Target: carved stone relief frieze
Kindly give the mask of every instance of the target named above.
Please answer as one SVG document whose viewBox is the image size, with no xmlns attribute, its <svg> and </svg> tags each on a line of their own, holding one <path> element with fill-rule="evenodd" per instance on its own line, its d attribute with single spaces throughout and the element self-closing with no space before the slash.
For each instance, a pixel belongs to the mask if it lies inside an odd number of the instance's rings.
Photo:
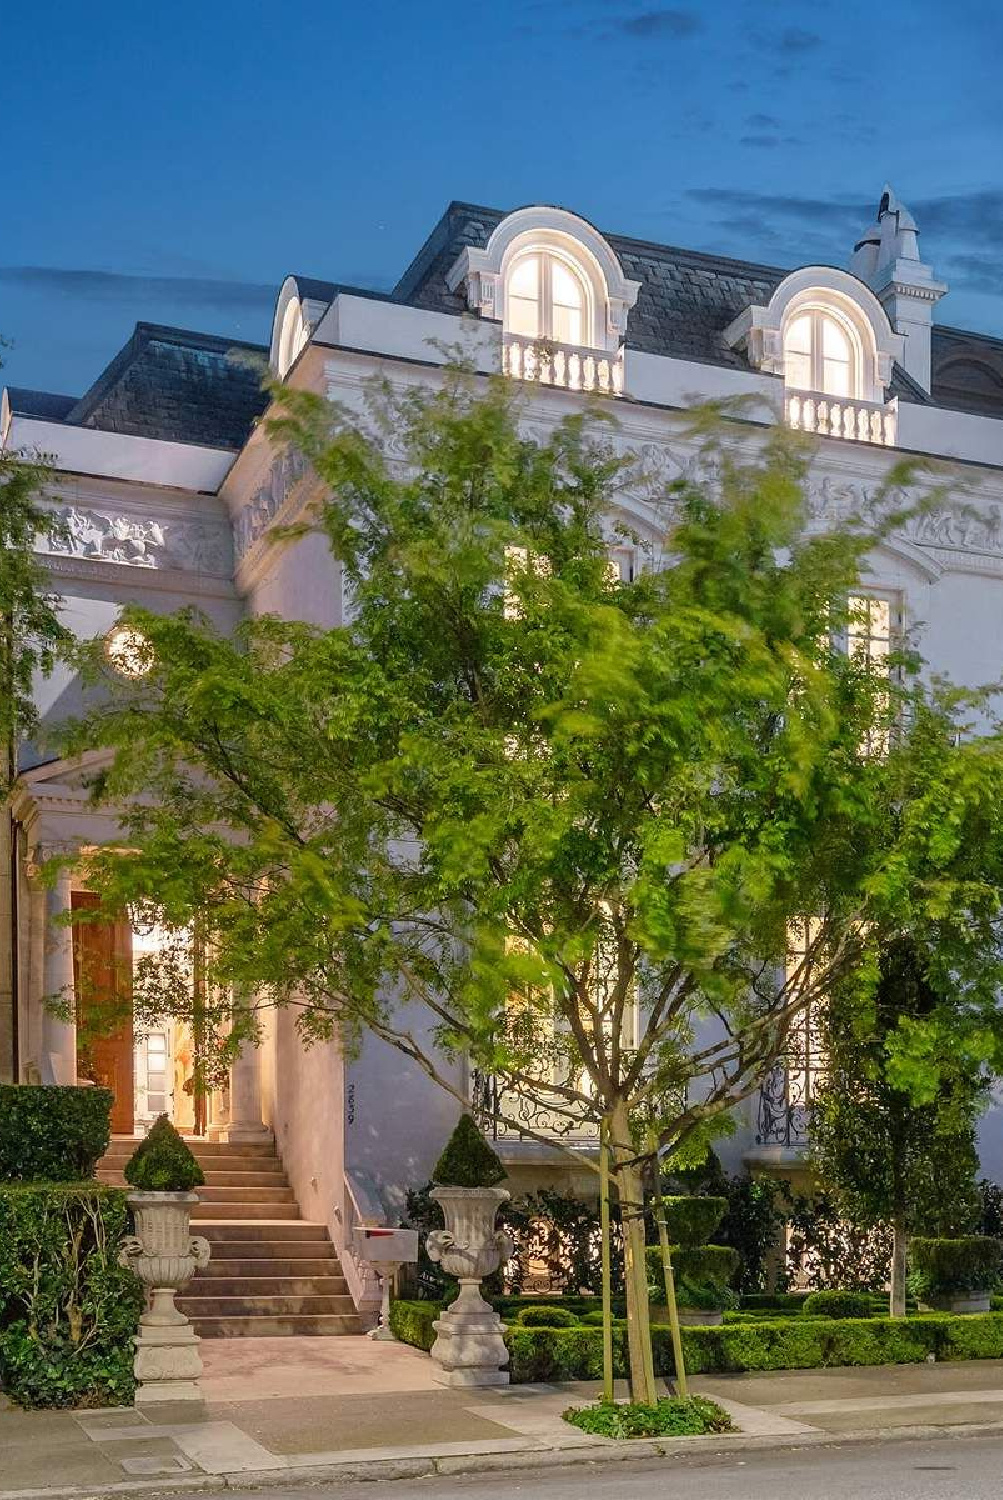
<svg viewBox="0 0 1003 1500">
<path fill-rule="evenodd" d="M 233 522 L 234 551 L 237 561 L 243 558 L 264 532 L 293 490 L 307 472 L 308 462 L 298 450 L 288 448 L 275 457 L 264 479 L 238 513 Z"/>
<path fill-rule="evenodd" d="M 221 576 L 229 574 L 229 559 L 226 534 L 223 525 L 212 527 L 195 520 L 173 520 L 129 517 L 116 513 L 70 505 L 60 511 L 65 530 L 50 540 L 47 550 L 56 555 L 154 569 L 172 568 L 201 571 Z"/>
</svg>

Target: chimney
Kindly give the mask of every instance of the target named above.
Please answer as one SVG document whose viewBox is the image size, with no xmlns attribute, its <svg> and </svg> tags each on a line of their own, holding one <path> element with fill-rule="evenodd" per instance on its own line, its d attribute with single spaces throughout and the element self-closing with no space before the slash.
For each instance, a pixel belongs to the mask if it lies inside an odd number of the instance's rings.
<svg viewBox="0 0 1003 1500">
<path fill-rule="evenodd" d="M 934 304 L 947 292 L 947 284 L 934 280 L 932 268 L 920 260 L 917 225 L 911 214 L 886 184 L 881 198 L 875 223 L 856 244 L 849 266 L 875 293 L 885 310 L 894 329 L 906 338 L 902 362 L 908 374 L 928 392 L 931 379 L 931 327 Z"/>
</svg>

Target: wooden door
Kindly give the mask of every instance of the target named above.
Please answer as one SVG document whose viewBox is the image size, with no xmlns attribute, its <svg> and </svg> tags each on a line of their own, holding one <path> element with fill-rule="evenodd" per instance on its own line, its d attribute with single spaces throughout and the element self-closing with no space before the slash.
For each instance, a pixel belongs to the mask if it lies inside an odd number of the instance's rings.
<svg viewBox="0 0 1003 1500">
<path fill-rule="evenodd" d="M 78 1077 L 111 1089 L 114 1097 L 111 1115 L 112 1133 L 132 1135 L 134 1130 L 134 1045 L 132 1003 L 132 952 L 131 927 L 126 917 L 115 921 L 88 922 L 73 927 L 74 980 L 77 1010 L 77 1043 Z M 85 891 L 73 891 L 72 909 L 92 908 L 100 904 L 96 895 Z"/>
</svg>

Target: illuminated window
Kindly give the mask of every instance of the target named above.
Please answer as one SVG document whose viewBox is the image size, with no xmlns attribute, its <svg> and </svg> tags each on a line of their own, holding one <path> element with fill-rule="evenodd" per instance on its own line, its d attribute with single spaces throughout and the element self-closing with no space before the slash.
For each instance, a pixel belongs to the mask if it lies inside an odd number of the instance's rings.
<svg viewBox="0 0 1003 1500">
<path fill-rule="evenodd" d="M 901 607 L 890 597 L 860 595 L 850 597 L 847 631 L 847 651 L 881 679 L 874 700 L 875 712 L 880 716 L 888 712 L 889 694 L 885 684 L 890 681 L 891 671 L 889 660 L 902 630 Z M 866 735 L 862 749 L 868 754 L 881 756 L 888 753 L 891 732 L 888 723 L 879 725 Z"/>
<path fill-rule="evenodd" d="M 152 647 L 146 637 L 133 627 L 122 625 L 114 628 L 105 639 L 105 655 L 116 672 L 127 678 L 138 679 L 146 675 L 153 665 Z"/>
<path fill-rule="evenodd" d="M 784 334 L 784 376 L 786 385 L 790 388 L 836 397 L 852 398 L 857 394 L 854 364 L 854 352 L 849 335 L 837 319 L 821 310 L 815 309 L 797 314 L 787 325 Z"/>
<path fill-rule="evenodd" d="M 509 272 L 506 286 L 505 313 L 506 332 L 530 338 L 548 339 L 558 343 L 580 346 L 585 342 L 587 296 L 584 283 L 578 272 L 559 256 L 545 251 L 533 251 L 519 256 Z"/>
</svg>

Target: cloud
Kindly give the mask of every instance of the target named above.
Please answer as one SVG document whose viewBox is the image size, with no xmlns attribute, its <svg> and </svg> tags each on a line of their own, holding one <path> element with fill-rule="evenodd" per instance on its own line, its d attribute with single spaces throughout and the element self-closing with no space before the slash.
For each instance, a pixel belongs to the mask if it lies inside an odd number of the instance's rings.
<svg viewBox="0 0 1003 1500">
<path fill-rule="evenodd" d="M 750 114 L 746 118 L 746 125 L 754 130 L 775 130 L 780 128 L 780 121 L 773 115 L 760 112 Z"/>
<path fill-rule="evenodd" d="M 140 275 L 82 269 L 21 265 L 0 267 L 0 282 L 27 291 L 41 291 L 88 301 L 132 303 L 138 300 L 169 301 L 195 307 L 208 307 L 255 311 L 272 307 L 278 289 L 273 285 L 210 278 Z"/>
<path fill-rule="evenodd" d="M 774 40 L 773 45 L 782 53 L 788 56 L 795 56 L 814 50 L 822 45 L 822 37 L 818 34 L 799 27 L 788 27 L 783 30 L 779 37 Z"/>
<path fill-rule="evenodd" d="M 629 37 L 646 39 L 660 37 L 665 37 L 675 40 L 690 39 L 704 30 L 704 21 L 698 12 L 678 9 L 659 9 L 644 12 L 636 16 L 623 18 L 612 23 L 613 30 Z"/>
<path fill-rule="evenodd" d="M 776 149 L 781 143 L 781 139 L 778 135 L 761 133 L 757 134 L 748 134 L 739 138 L 739 144 L 749 147 L 763 149 Z"/>
<path fill-rule="evenodd" d="M 196 309 L 211 309 L 232 313 L 271 314 L 280 282 L 262 283 L 202 277 L 139 275 L 83 269 L 20 265 L 0 267 L 0 283 L 26 291 L 44 292 L 81 301 L 134 306 L 138 303 L 166 303 Z M 344 275 L 339 279 L 343 285 L 356 285 L 377 291 L 389 291 L 395 283 L 392 278 L 375 277 L 367 273 L 355 277 Z"/>
</svg>

